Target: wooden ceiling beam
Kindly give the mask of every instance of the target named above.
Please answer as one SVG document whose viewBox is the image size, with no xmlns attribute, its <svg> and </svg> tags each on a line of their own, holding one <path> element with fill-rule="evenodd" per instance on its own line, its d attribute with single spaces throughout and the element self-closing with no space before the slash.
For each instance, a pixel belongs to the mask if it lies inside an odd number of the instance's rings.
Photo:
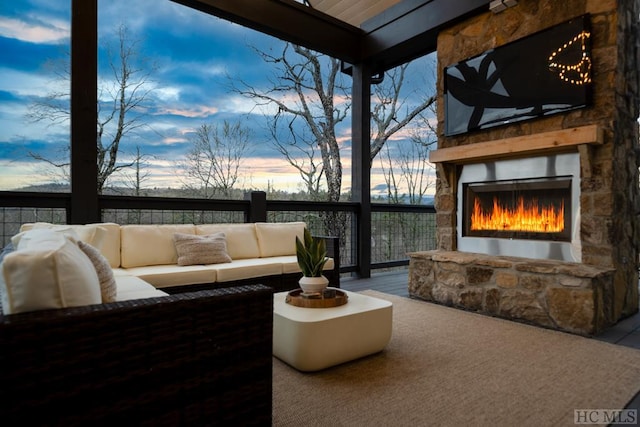
<svg viewBox="0 0 640 427">
<path fill-rule="evenodd" d="M 171 0 L 177 3 L 216 16 L 283 40 L 288 41 L 351 63 L 360 61 L 361 48 L 364 32 L 358 28 L 338 20 L 328 15 L 291 0 L 268 0 L 264 1 L 248 0 Z"/>
</svg>

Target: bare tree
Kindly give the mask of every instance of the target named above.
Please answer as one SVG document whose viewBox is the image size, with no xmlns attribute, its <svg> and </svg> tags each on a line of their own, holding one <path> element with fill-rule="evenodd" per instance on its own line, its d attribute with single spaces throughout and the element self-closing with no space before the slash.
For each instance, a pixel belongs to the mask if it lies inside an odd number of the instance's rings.
<svg viewBox="0 0 640 427">
<path fill-rule="evenodd" d="M 233 88 L 239 93 L 254 100 L 258 106 L 277 106 L 277 112 L 268 118 L 272 135 L 277 149 L 282 153 L 290 164 L 300 172 L 309 190 L 319 190 L 318 180 L 324 175 L 327 188 L 327 197 L 329 201 L 339 201 L 342 182 L 342 164 L 340 152 L 340 146 L 336 137 L 336 126 L 346 118 L 350 105 L 347 101 L 336 105 L 335 98 L 338 91 L 346 100 L 347 92 L 340 82 L 340 63 L 337 59 L 325 57 L 304 47 L 286 43 L 280 55 L 273 55 L 266 52 L 258 51 L 265 62 L 274 66 L 275 77 L 272 81 L 269 89 L 262 91 L 243 82 L 243 88 Z M 321 161 L 315 160 L 317 147 Z"/>
<path fill-rule="evenodd" d="M 406 71 L 410 63 L 406 63 L 387 72 L 383 83 L 375 86 L 373 92 L 373 106 L 371 114 L 372 126 L 371 151 L 371 163 L 390 138 L 404 128 L 416 118 L 435 104 L 436 99 L 435 95 L 424 97 L 419 105 L 408 105 L 407 99 L 400 96 L 405 80 Z"/>
<path fill-rule="evenodd" d="M 291 139 L 283 139 L 277 136 L 277 124 L 274 124 L 270 129 L 272 136 L 272 142 L 276 149 L 281 153 L 288 163 L 297 170 L 303 182 L 309 200 L 316 201 L 321 201 L 323 195 L 321 190 L 322 180 L 324 173 L 322 162 L 318 160 L 316 150 L 316 144 L 311 140 L 307 139 L 299 140 L 296 136 L 296 132 L 292 129 L 289 134 Z"/>
<path fill-rule="evenodd" d="M 146 160 L 151 157 L 142 154 L 139 146 L 136 146 L 136 154 L 132 162 L 133 173 L 129 173 L 123 170 L 123 175 L 125 186 L 131 189 L 133 195 L 138 196 L 144 195 L 143 190 L 143 183 L 148 180 L 151 174 L 149 170 L 145 166 Z"/>
<path fill-rule="evenodd" d="M 157 67 L 152 65 L 146 69 L 141 66 L 145 62 L 138 52 L 138 42 L 130 39 L 126 26 L 122 25 L 118 29 L 118 50 L 116 54 L 109 48 L 109 61 L 113 76 L 112 81 L 103 81 L 99 87 L 97 134 L 96 133 L 98 175 L 97 190 L 101 193 L 109 177 L 122 169 L 131 167 L 134 163 L 118 163 L 120 145 L 125 135 L 144 125 L 143 116 L 140 112 L 147 102 L 152 90 L 150 86 L 150 75 Z M 45 121 L 53 124 L 66 122 L 70 119 L 69 98 L 70 78 L 69 61 L 64 61 L 61 70 L 56 73 L 59 78 L 66 81 L 65 90 L 50 93 L 43 100 L 35 102 L 26 118 L 33 122 Z M 65 150 L 67 154 L 62 160 L 49 158 L 44 155 L 34 152 L 28 153 L 32 158 L 43 161 L 67 174 L 69 166 L 68 145 Z"/>
<path fill-rule="evenodd" d="M 435 185 L 433 167 L 428 161 L 429 150 L 436 141 L 436 133 L 429 124 L 427 120 L 422 120 L 427 125 L 421 127 L 415 126 L 410 129 L 408 139 L 388 142 L 380 152 L 378 158 L 384 175 L 388 193 L 388 202 L 394 204 L 402 204 L 407 203 L 416 205 L 424 203 L 427 194 Z M 376 251 L 381 254 L 381 259 L 394 259 L 408 252 L 417 250 L 414 243 L 420 241 L 420 237 L 425 231 L 418 213 L 405 212 L 405 213 L 394 212 L 385 214 L 389 217 L 382 222 L 376 234 Z"/>
<path fill-rule="evenodd" d="M 346 118 L 350 105 L 350 96 L 342 83 L 339 61 L 302 47 L 286 43 L 281 54 L 275 55 L 258 50 L 264 61 L 274 66 L 275 77 L 267 90 L 260 90 L 246 83 L 235 91 L 256 101 L 258 106 L 274 106 L 278 108 L 275 114 L 267 116 L 276 148 L 284 155 L 287 161 L 299 171 L 308 188 L 320 188 L 309 184 L 310 178 L 318 180 L 323 175 L 326 182 L 328 200 L 334 202 L 340 200 L 342 179 L 342 163 L 339 143 L 336 136 L 336 126 Z M 435 96 L 426 97 L 417 105 L 409 105 L 407 98 L 400 98 L 405 80 L 405 73 L 409 64 L 405 64 L 387 73 L 385 80 L 374 89 L 372 119 L 371 162 L 389 139 L 435 102 Z M 319 151 L 323 169 L 318 168 L 318 162 L 314 160 L 316 146 Z M 342 96 L 341 102 L 336 102 L 337 96 Z"/>
<path fill-rule="evenodd" d="M 379 160 L 387 187 L 389 203 L 400 204 L 400 203 L 421 204 L 428 192 L 435 184 L 431 178 L 433 167 L 428 161 L 429 151 L 432 145 L 436 143 L 435 133 L 415 128 L 410 131 L 409 140 L 400 140 L 393 151 L 388 142 L 380 153 Z"/>
<path fill-rule="evenodd" d="M 250 131 L 238 122 L 232 124 L 225 120 L 221 128 L 213 124 L 202 124 L 196 131 L 191 141 L 193 145 L 182 166 L 189 180 L 185 183 L 185 187 L 192 190 L 204 198 L 213 198 L 218 195 L 228 198 L 232 197 L 232 191 L 239 178 L 239 170 L 242 159 L 249 154 Z"/>
<path fill-rule="evenodd" d="M 287 43 L 280 54 L 274 55 L 267 52 L 258 51 L 265 62 L 273 66 L 274 76 L 266 90 L 260 90 L 243 82 L 241 88 L 233 87 L 237 92 L 256 101 L 257 106 L 274 108 L 266 114 L 276 148 L 284 155 L 288 162 L 298 170 L 309 191 L 319 191 L 313 200 L 319 200 L 320 185 L 316 185 L 323 175 L 326 183 L 328 202 L 340 201 L 342 181 L 342 164 L 340 146 L 337 136 L 337 127 L 347 116 L 351 105 L 349 92 L 342 82 L 339 61 L 302 47 Z M 374 109 L 372 119 L 376 125 L 372 143 L 371 161 L 390 137 L 398 132 L 414 118 L 434 102 L 435 97 L 430 97 L 411 109 L 400 94 L 404 83 L 406 64 L 397 72 L 390 72 L 386 84 L 378 89 L 373 101 L 382 104 Z M 342 243 L 346 242 L 346 215 L 342 212 L 325 212 L 318 217 L 326 233 L 339 237 Z M 319 152 L 322 168 L 316 160 L 316 147 Z"/>
</svg>

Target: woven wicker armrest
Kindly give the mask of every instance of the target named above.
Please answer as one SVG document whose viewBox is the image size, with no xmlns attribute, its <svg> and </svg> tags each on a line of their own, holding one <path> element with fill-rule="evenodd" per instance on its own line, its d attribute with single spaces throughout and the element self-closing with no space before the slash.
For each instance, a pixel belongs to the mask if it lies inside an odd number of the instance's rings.
<svg viewBox="0 0 640 427">
<path fill-rule="evenodd" d="M 218 425 L 269 425 L 271 421 L 272 341 L 272 289 L 264 286 L 254 285 L 178 294 L 162 297 L 64 309 L 32 312 L 0 317 L 0 402 L 3 419 L 25 425 Z"/>
</svg>

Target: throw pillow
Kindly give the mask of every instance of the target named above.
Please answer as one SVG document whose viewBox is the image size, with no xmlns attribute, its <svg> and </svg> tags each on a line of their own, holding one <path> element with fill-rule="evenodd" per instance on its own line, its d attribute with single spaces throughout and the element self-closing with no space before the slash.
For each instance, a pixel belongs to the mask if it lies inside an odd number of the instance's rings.
<svg viewBox="0 0 640 427">
<path fill-rule="evenodd" d="M 117 286 L 112 269 L 108 261 L 100 252 L 100 251 L 89 244 L 79 240 L 78 244 L 79 248 L 85 253 L 94 266 L 98 277 L 100 286 L 102 301 L 104 303 L 116 301 L 117 290 Z"/>
<path fill-rule="evenodd" d="M 174 241 L 178 257 L 177 263 L 182 266 L 204 264 L 211 264 L 228 263 L 232 262 L 232 258 L 228 255 L 226 241 L 224 233 L 217 233 L 203 236 L 191 234 L 174 233 Z"/>
</svg>

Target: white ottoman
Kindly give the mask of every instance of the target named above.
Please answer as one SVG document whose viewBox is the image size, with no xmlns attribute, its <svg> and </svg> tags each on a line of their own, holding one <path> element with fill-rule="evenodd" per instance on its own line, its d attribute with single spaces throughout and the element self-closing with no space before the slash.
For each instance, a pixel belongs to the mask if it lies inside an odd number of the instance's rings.
<svg viewBox="0 0 640 427">
<path fill-rule="evenodd" d="M 316 371 L 381 351 L 390 340 L 392 328 L 392 302 L 352 292 L 345 291 L 348 296 L 348 302 L 341 306 L 329 308 L 306 308 L 293 306 L 285 302 L 287 292 L 274 293 L 273 351 L 273 355 L 300 371 Z"/>
</svg>

